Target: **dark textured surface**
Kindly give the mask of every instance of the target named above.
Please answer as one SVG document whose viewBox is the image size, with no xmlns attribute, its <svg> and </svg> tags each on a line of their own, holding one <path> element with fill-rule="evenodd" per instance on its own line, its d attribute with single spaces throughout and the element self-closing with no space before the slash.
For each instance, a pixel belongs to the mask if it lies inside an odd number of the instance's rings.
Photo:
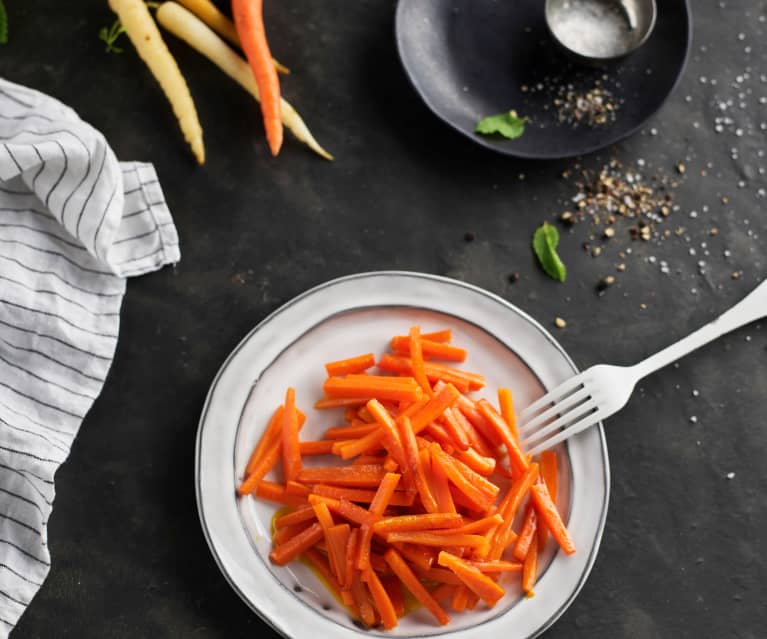
<svg viewBox="0 0 767 639">
<path fill-rule="evenodd" d="M 95 34 L 112 19 L 105 2 L 9 2 L 12 42 L 0 50 L 0 75 L 59 97 L 107 135 L 119 157 L 154 161 L 179 228 L 183 255 L 180 265 L 129 283 L 117 356 L 104 392 L 85 421 L 70 458 L 57 475 L 58 496 L 49 529 L 53 564 L 50 576 L 15 632 L 14 638 L 254 637 L 270 633 L 228 587 L 209 554 L 198 524 L 193 489 L 194 438 L 205 393 L 219 365 L 245 332 L 291 296 L 332 277 L 364 270 L 399 268 L 447 275 L 485 287 L 519 305 L 549 327 L 556 315 L 568 319 L 568 328 L 555 334 L 581 368 L 597 362 L 630 363 L 685 334 L 738 300 L 759 281 L 767 266 L 765 203 L 755 195 L 766 182 L 760 171 L 767 107 L 757 101 L 767 90 L 757 75 L 767 68 L 763 1 L 696 2 L 694 54 L 682 85 L 644 132 L 585 164 L 598 167 L 609 155 L 668 168 L 683 159 L 688 168 L 669 227 L 686 226 L 691 243 L 675 237 L 661 245 L 634 242 L 626 271 L 602 298 L 594 293 L 596 279 L 613 270 L 616 249 L 631 244 L 623 232 L 599 259 L 588 258 L 579 246 L 584 229 L 562 237 L 561 253 L 570 270 L 565 286 L 547 279 L 534 264 L 528 242 L 533 230 L 574 192 L 558 175 L 567 163 L 533 164 L 511 161 L 475 147 L 435 119 L 409 87 L 394 52 L 392 1 L 266 4 L 274 53 L 295 69 L 283 89 L 338 160 L 328 165 L 289 140 L 280 159 L 269 158 L 253 101 L 204 60 L 174 40 L 171 46 L 187 76 L 204 124 L 209 164 L 195 168 L 160 92 L 127 43 L 124 55 L 106 55 Z M 767 403 L 767 325 L 740 330 L 645 381 L 625 410 L 607 422 L 614 488 L 601 551 L 587 586 L 546 638 L 765 637 L 767 486 L 765 410 Z M 714 133 L 715 98 L 739 96 L 748 104 L 732 117 L 756 127 L 755 134 Z M 703 277 L 688 249 L 707 240 L 711 254 Z M 751 65 L 750 94 L 730 86 Z M 669 261 L 673 273 L 664 276 L 648 257 Z M 512 270 L 522 274 L 516 285 L 506 281 Z M 466 230 L 477 234 L 474 243 L 463 242 Z M 721 229 L 716 239 L 707 237 L 711 225 Z"/>
</svg>

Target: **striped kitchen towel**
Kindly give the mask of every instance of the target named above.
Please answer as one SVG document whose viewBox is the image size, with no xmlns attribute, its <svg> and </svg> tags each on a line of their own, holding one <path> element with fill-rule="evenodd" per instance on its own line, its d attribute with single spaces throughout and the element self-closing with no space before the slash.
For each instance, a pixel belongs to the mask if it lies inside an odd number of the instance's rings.
<svg viewBox="0 0 767 639">
<path fill-rule="evenodd" d="M 51 559 L 47 542 L 47 525 L 54 498 L 54 473 L 67 456 L 81 422 L 101 390 L 115 351 L 126 277 L 143 274 L 180 260 L 178 238 L 153 166 L 142 163 L 119 163 L 102 135 L 80 119 L 70 108 L 40 93 L 0 79 L 0 638 L 6 638 L 48 575 Z"/>
</svg>

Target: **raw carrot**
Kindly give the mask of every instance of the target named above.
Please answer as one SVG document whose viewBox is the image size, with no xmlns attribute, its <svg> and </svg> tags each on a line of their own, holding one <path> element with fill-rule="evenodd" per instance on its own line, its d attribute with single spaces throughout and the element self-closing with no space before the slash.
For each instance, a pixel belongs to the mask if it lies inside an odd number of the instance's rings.
<svg viewBox="0 0 767 639">
<path fill-rule="evenodd" d="M 235 25 L 241 46 L 249 62 L 259 89 L 263 118 L 270 150 L 274 156 L 278 154 L 283 141 L 283 132 L 281 112 L 279 78 L 272 62 L 272 58 L 267 41 L 263 19 L 262 0 L 232 0 L 232 9 Z"/>
<path fill-rule="evenodd" d="M 523 565 L 522 588 L 528 598 L 534 596 L 533 588 L 537 577 L 538 544 L 531 544 Z"/>
<path fill-rule="evenodd" d="M 366 466 L 318 467 L 301 469 L 297 480 L 306 484 L 314 484 L 319 483 L 342 486 L 367 488 L 368 487 L 377 487 L 386 474 L 385 469 L 380 465 L 370 465 Z"/>
<path fill-rule="evenodd" d="M 575 546 L 560 516 L 555 504 L 552 501 L 545 484 L 536 484 L 529 489 L 533 504 L 538 514 L 549 531 L 562 549 L 567 554 L 573 554 L 575 551 Z"/>
<path fill-rule="evenodd" d="M 142 0 L 109 0 L 109 6 L 118 16 L 128 36 L 140 57 L 149 68 L 151 72 L 160 85 L 172 107 L 186 141 L 190 146 L 198 164 L 202 165 L 205 161 L 205 151 L 203 141 L 203 132 L 189 88 L 174 59 L 164 42 L 159 30 L 146 5 Z"/>
<path fill-rule="evenodd" d="M 503 419 L 509 427 L 510 432 L 515 441 L 519 441 L 514 410 L 513 400 L 511 391 L 507 388 L 500 388 L 498 391 L 498 397 L 500 413 Z"/>
<path fill-rule="evenodd" d="M 326 380 L 323 386 L 326 396 L 333 398 L 373 398 L 398 401 L 416 401 L 423 395 L 420 387 L 412 377 L 388 377 L 368 375 L 349 375 L 345 377 L 332 377 Z"/>
<path fill-rule="evenodd" d="M 432 396 L 432 391 L 431 386 L 426 376 L 424 365 L 424 361 L 421 346 L 420 328 L 414 325 L 410 330 L 408 340 L 408 348 L 411 354 L 411 361 L 413 372 L 413 376 L 416 380 L 427 396 Z"/>
<path fill-rule="evenodd" d="M 324 364 L 329 377 L 340 376 L 352 373 L 360 373 L 374 366 L 375 364 L 375 356 L 370 353 Z"/>
<path fill-rule="evenodd" d="M 429 610 L 441 625 L 446 625 L 450 620 L 449 616 L 439 604 L 428 592 L 421 583 L 396 550 L 391 548 L 385 553 L 384 557 L 393 571 L 411 593 L 428 610 Z"/>
<path fill-rule="evenodd" d="M 468 352 L 464 349 L 431 340 L 426 335 L 422 335 L 421 340 L 422 352 L 424 356 L 447 361 L 461 362 L 465 361 Z M 392 348 L 395 352 L 406 355 L 412 355 L 412 350 L 407 336 L 394 336 L 391 341 Z"/>
<path fill-rule="evenodd" d="M 438 557 L 438 563 L 454 572 L 464 585 L 480 597 L 489 607 L 493 607 L 504 594 L 503 588 L 476 568 L 460 558 L 444 551 L 441 551 Z"/>
<path fill-rule="evenodd" d="M 522 528 L 518 537 L 512 554 L 519 561 L 524 561 L 529 550 L 530 544 L 534 541 L 538 542 L 536 538 L 537 520 L 535 510 L 532 506 L 528 506 Z"/>
<path fill-rule="evenodd" d="M 285 565 L 316 544 L 323 536 L 323 531 L 322 527 L 319 523 L 315 523 L 299 534 L 291 538 L 281 545 L 272 550 L 269 556 L 271 561 L 278 565 Z"/>
<path fill-rule="evenodd" d="M 385 629 L 393 629 L 397 624 L 397 614 L 393 604 L 386 590 L 375 572 L 369 568 L 362 571 L 362 579 L 367 585 L 379 614 Z"/>
<path fill-rule="evenodd" d="M 301 471 L 302 466 L 298 432 L 298 417 L 296 412 L 295 395 L 295 389 L 291 387 L 286 392 L 284 408 L 282 419 L 282 440 L 283 470 L 286 480 L 296 480 Z"/>
</svg>

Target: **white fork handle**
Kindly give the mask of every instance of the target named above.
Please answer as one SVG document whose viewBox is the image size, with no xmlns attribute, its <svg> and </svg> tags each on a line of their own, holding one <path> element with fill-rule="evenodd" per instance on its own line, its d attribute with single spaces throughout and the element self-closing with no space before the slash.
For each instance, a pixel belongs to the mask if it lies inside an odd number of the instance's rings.
<svg viewBox="0 0 767 639">
<path fill-rule="evenodd" d="M 674 344 L 649 357 L 631 368 L 638 380 L 660 369 L 713 340 L 729 332 L 746 325 L 756 320 L 767 316 L 767 281 L 765 281 L 736 305 L 711 322 Z"/>
</svg>

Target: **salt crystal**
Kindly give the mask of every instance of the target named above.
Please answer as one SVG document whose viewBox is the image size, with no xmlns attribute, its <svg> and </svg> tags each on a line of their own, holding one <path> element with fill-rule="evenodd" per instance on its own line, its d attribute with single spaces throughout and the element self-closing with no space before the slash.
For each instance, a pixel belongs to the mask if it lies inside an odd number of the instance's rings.
<svg viewBox="0 0 767 639">
<path fill-rule="evenodd" d="M 698 420 L 697 416 L 691 416 L 689 419 L 690 422 L 694 424 L 695 422 L 696 424 Z"/>
<path fill-rule="evenodd" d="M 726 477 L 728 480 L 732 480 L 735 476 L 735 474 L 734 472 L 731 472 L 727 473 Z"/>
<path fill-rule="evenodd" d="M 697 389 L 693 389 L 692 391 L 692 395 L 695 397 L 698 397 L 700 394 L 698 390 Z"/>
</svg>

